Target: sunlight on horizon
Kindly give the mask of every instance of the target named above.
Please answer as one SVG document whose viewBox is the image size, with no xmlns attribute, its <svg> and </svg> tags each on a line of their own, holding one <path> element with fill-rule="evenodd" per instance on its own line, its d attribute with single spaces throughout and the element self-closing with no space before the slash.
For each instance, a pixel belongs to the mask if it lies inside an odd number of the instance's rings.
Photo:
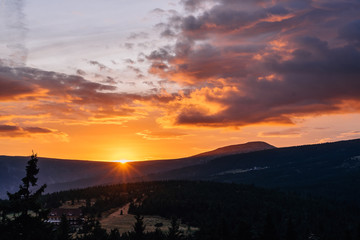
<svg viewBox="0 0 360 240">
<path fill-rule="evenodd" d="M 117 162 L 123 164 L 125 164 L 129 162 L 132 162 L 133 160 L 122 159 L 120 160 L 115 160 L 112 162 Z"/>
</svg>

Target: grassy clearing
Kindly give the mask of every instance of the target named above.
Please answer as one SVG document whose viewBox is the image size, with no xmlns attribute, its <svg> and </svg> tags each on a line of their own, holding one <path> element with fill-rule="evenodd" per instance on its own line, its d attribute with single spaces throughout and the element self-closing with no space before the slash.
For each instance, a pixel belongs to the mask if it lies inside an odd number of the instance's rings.
<svg viewBox="0 0 360 240">
<path fill-rule="evenodd" d="M 134 215 L 128 213 L 129 203 L 123 207 L 118 209 L 106 217 L 104 217 L 100 220 L 101 226 L 110 232 L 111 229 L 118 228 L 121 234 L 133 230 L 133 226 L 135 222 Z M 144 216 L 144 223 L 146 227 L 145 231 L 150 232 L 155 231 L 156 228 L 155 225 L 161 223 L 163 224 L 160 228 L 163 232 L 167 232 L 171 224 L 171 220 L 158 216 Z M 186 235 L 189 231 L 188 226 L 184 224 L 180 224 L 180 230 Z M 190 233 L 194 232 L 198 230 L 198 228 L 190 227 Z M 121 210 L 123 211 L 123 215 L 120 215 Z"/>
</svg>

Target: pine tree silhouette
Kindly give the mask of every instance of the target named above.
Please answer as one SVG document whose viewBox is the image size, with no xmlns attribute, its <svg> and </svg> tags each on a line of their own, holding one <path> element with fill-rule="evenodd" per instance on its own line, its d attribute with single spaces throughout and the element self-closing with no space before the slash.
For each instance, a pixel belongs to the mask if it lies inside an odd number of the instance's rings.
<svg viewBox="0 0 360 240">
<path fill-rule="evenodd" d="M 143 220 L 143 217 L 138 214 L 136 214 L 135 217 L 136 221 L 134 225 L 133 224 L 134 234 L 134 239 L 136 240 L 140 240 L 144 239 L 144 233 L 145 229 L 146 225 L 145 227 Z"/>
<path fill-rule="evenodd" d="M 39 189 L 33 191 L 34 187 L 37 186 L 37 182 L 38 178 L 36 176 L 39 171 L 37 164 L 38 160 L 37 155 L 33 153 L 30 160 L 27 162 L 26 171 L 26 176 L 22 179 L 22 183 L 19 187 L 18 191 L 12 194 L 8 192 L 8 196 L 10 205 L 6 212 L 12 213 L 13 217 L 6 220 L 6 230 L 9 237 L 13 240 L 17 239 L 36 240 L 49 239 L 49 235 L 51 234 L 51 226 L 46 222 L 48 211 L 43 208 L 40 202 L 40 198 L 46 187 L 46 184 L 42 185 Z"/>
</svg>

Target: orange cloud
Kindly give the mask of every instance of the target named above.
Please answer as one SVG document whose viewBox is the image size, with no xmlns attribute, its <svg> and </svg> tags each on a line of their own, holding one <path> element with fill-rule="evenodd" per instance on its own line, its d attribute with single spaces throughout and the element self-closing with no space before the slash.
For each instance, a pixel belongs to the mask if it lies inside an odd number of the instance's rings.
<svg viewBox="0 0 360 240">
<path fill-rule="evenodd" d="M 292 129 L 287 129 L 279 131 L 263 132 L 261 132 L 257 135 L 260 137 L 264 137 L 279 138 L 288 138 L 301 137 L 303 133 L 303 129 L 297 128 L 290 128 Z"/>
<path fill-rule="evenodd" d="M 197 15 L 178 16 L 170 19 L 166 27 L 176 33 L 176 44 L 152 51 L 147 57 L 151 64 L 150 72 L 166 80 L 176 82 L 188 92 L 172 100 L 164 108 L 165 115 L 158 120 L 165 126 L 173 125 L 217 127 L 233 127 L 267 123 L 293 124 L 294 117 L 313 116 L 324 114 L 355 113 L 360 111 L 359 105 L 360 97 L 355 89 L 360 89 L 359 76 L 360 62 L 358 17 L 354 13 L 353 9 L 360 9 L 356 0 L 347 3 L 337 2 L 330 6 L 320 1 L 316 6 L 306 2 L 301 3 L 290 1 L 262 1 L 262 5 L 255 1 L 237 1 L 213 0 L 215 4 L 201 10 L 194 1 L 184 1 L 186 8 L 199 11 Z M 346 102 L 355 103 L 350 105 Z M 205 0 L 201 3 L 209 2 Z"/>
<path fill-rule="evenodd" d="M 61 132 L 56 130 L 46 128 L 36 127 L 22 127 L 15 125 L 0 125 L 0 138 L 30 138 L 35 137 L 41 135 L 45 136 L 46 135 L 50 135 L 62 141 L 67 141 L 67 134 Z"/>
<path fill-rule="evenodd" d="M 188 134 L 176 132 L 171 131 L 153 132 L 150 130 L 146 130 L 136 133 L 137 135 L 142 136 L 144 139 L 149 140 L 159 140 L 170 139 L 174 139 L 178 140 L 187 135 Z"/>
</svg>

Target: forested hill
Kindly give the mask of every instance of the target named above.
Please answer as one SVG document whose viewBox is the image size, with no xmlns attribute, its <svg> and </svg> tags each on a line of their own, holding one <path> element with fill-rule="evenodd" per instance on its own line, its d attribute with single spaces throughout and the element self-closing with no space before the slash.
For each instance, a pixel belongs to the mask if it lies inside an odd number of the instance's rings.
<svg viewBox="0 0 360 240">
<path fill-rule="evenodd" d="M 131 201 L 129 213 L 144 215 L 159 215 L 167 218 L 176 217 L 186 224 L 197 227 L 201 229 L 190 239 L 209 240 L 229 239 L 256 240 L 272 239 L 285 240 L 316 239 L 337 240 L 358 239 L 359 235 L 360 212 L 358 208 L 314 198 L 308 198 L 247 185 L 197 181 L 166 181 L 162 182 L 146 182 L 93 187 L 84 189 L 61 192 L 45 196 L 44 200 L 50 206 L 56 206 L 61 201 L 71 200 L 75 202 L 79 199 L 95 199 L 95 204 L 90 207 L 84 208 L 84 212 L 99 216 L 109 209 L 122 206 L 126 201 Z"/>
<path fill-rule="evenodd" d="M 150 176 L 153 180 L 176 179 L 209 180 L 213 181 L 243 183 L 270 188 L 310 193 L 315 195 L 328 197 L 334 199 L 350 201 L 359 204 L 360 202 L 360 139 L 344 141 L 338 142 L 303 146 L 271 149 L 267 150 L 221 157 L 215 159 L 204 164 L 195 165 Z"/>
</svg>

